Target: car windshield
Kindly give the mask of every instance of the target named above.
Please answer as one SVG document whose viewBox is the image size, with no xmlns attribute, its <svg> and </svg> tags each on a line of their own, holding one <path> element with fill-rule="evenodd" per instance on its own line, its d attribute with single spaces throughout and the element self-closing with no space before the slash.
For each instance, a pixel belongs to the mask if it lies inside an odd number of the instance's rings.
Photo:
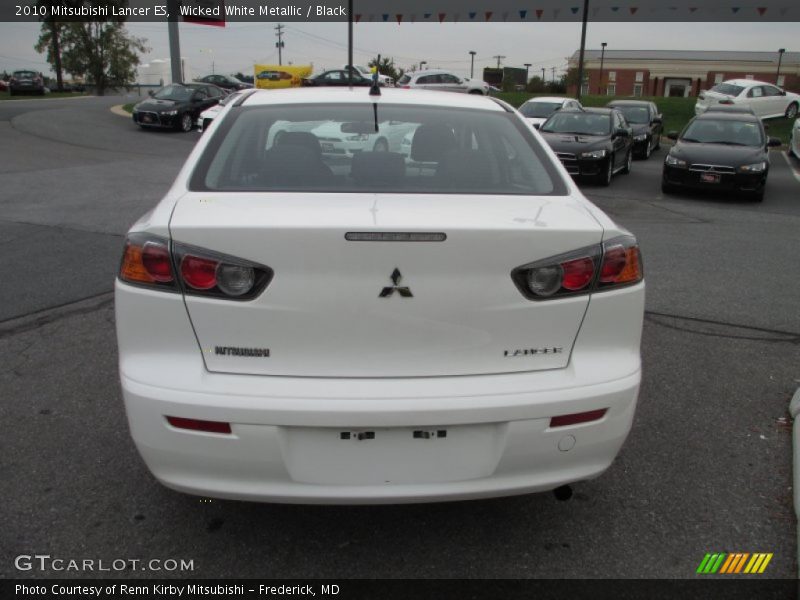
<svg viewBox="0 0 800 600">
<path fill-rule="evenodd" d="M 710 91 L 726 95 L 731 97 L 735 97 L 739 95 L 745 88 L 741 86 L 725 83 L 724 83 L 713 86 Z"/>
<path fill-rule="evenodd" d="M 311 105 L 255 106 L 230 114 L 205 151 L 192 176 L 191 187 L 197 190 L 252 191 L 376 192 L 424 194 L 437 193 L 466 194 L 565 195 L 567 189 L 540 143 L 510 113 L 482 110 L 383 104 L 375 111 L 372 104 L 358 105 L 315 104 Z"/>
<path fill-rule="evenodd" d="M 613 107 L 621 112 L 622 112 L 625 118 L 629 123 L 638 124 L 650 124 L 650 113 L 647 107 L 623 105 L 618 105 Z"/>
<path fill-rule="evenodd" d="M 190 100 L 194 91 L 193 89 L 178 85 L 169 85 L 156 92 L 153 97 L 160 100 L 182 101 L 186 101 Z"/>
<path fill-rule="evenodd" d="M 682 141 L 705 143 L 715 143 L 728 145 L 761 146 L 764 142 L 758 123 L 751 121 L 696 119 L 689 124 L 681 136 Z"/>
<path fill-rule="evenodd" d="M 522 115 L 528 118 L 547 118 L 553 113 L 561 108 L 562 104 L 559 102 L 527 102 L 519 108 Z"/>
<path fill-rule="evenodd" d="M 611 131 L 611 123 L 610 114 L 575 112 L 557 113 L 553 115 L 542 125 L 541 130 L 546 132 L 578 134 L 583 135 L 608 135 Z"/>
<path fill-rule="evenodd" d="M 37 75 L 37 73 L 32 71 L 17 71 L 13 73 L 15 77 L 24 79 L 35 78 Z"/>
</svg>

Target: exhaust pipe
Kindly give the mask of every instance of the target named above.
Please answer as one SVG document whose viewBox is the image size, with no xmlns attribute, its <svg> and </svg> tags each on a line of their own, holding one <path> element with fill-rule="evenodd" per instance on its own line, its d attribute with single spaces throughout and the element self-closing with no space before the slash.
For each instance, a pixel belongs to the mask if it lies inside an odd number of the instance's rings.
<svg viewBox="0 0 800 600">
<path fill-rule="evenodd" d="M 572 489 L 570 485 L 563 485 L 553 490 L 556 499 L 560 501 L 567 501 L 572 497 L 573 493 Z"/>
</svg>

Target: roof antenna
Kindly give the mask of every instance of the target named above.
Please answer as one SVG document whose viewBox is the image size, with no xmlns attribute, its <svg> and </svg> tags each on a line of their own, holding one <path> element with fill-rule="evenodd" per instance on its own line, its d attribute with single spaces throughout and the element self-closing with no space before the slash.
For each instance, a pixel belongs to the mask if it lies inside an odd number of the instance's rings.
<svg viewBox="0 0 800 600">
<path fill-rule="evenodd" d="M 375 71 L 372 75 L 372 84 L 369 93 L 370 96 L 380 96 L 381 94 L 379 83 L 379 68 L 381 56 L 380 53 L 377 57 L 377 60 L 374 67 Z"/>
</svg>

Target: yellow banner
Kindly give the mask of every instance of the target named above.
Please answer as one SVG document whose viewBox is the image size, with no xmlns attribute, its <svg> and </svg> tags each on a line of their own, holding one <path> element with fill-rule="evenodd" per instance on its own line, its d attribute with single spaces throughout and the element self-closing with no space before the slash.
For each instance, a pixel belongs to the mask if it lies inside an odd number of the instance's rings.
<svg viewBox="0 0 800 600">
<path fill-rule="evenodd" d="M 302 79 L 310 76 L 312 72 L 313 67 L 309 65 L 298 66 L 294 65 L 289 66 L 281 65 L 254 65 L 254 80 L 256 88 L 267 89 L 273 89 L 295 87 L 301 86 Z"/>
</svg>

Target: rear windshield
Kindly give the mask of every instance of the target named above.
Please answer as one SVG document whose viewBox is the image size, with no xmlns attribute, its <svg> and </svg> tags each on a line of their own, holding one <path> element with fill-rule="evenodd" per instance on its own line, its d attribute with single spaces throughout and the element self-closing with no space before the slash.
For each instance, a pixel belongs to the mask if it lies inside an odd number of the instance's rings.
<svg viewBox="0 0 800 600">
<path fill-rule="evenodd" d="M 482 110 L 390 105 L 315 105 L 259 106 L 234 109 L 222 123 L 203 154 L 192 176 L 190 189 L 224 191 L 253 190 L 257 191 L 376 192 L 540 195 L 564 195 L 566 187 L 540 144 L 512 113 Z"/>
<path fill-rule="evenodd" d="M 624 117 L 629 123 L 638 124 L 646 124 L 650 123 L 650 112 L 648 107 L 625 105 L 618 105 L 612 107 L 623 113 Z"/>
<path fill-rule="evenodd" d="M 163 88 L 155 93 L 153 97 L 161 100 L 186 101 L 190 99 L 195 90 L 193 89 L 178 85 L 171 85 Z"/>
<path fill-rule="evenodd" d="M 562 103 L 537 102 L 527 102 L 518 109 L 525 117 L 532 118 L 546 118 L 556 111 L 561 109 Z"/>
<path fill-rule="evenodd" d="M 38 76 L 39 75 L 35 72 L 31 71 L 16 71 L 15 73 L 14 71 L 14 76 L 18 78 L 23 78 L 27 79 L 30 78 L 34 78 Z"/>
<path fill-rule="evenodd" d="M 696 119 L 688 124 L 680 139 L 687 142 L 714 143 L 729 145 L 754 146 L 760 146 L 765 143 L 758 123 L 751 121 Z"/>
<path fill-rule="evenodd" d="M 610 114 L 575 112 L 557 113 L 550 117 L 542 126 L 540 130 L 544 132 L 561 133 L 584 135 L 608 135 L 611 131 L 611 123 Z"/>
<path fill-rule="evenodd" d="M 738 96 L 745 88 L 741 86 L 731 84 L 723 83 L 713 86 L 710 91 L 734 97 Z"/>
</svg>

